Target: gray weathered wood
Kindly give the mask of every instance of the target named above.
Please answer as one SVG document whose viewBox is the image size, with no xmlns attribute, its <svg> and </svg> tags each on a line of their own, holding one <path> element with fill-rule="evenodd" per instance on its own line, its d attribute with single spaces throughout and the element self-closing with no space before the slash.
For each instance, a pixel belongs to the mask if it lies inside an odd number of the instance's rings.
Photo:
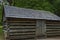
<svg viewBox="0 0 60 40">
<path fill-rule="evenodd" d="M 9 30 L 8 32 L 10 40 L 11 39 L 17 39 L 15 38 L 20 39 L 22 39 L 27 38 L 25 39 L 31 38 L 35 39 L 36 37 L 36 33 L 35 35 L 36 31 L 36 21 L 34 20 L 27 20 L 23 19 L 25 20 L 15 19 L 17 20 L 12 19 L 8 21 L 7 21 L 9 26 L 7 26 Z"/>
<path fill-rule="evenodd" d="M 47 21 L 46 24 L 47 27 L 46 28 L 47 33 L 46 31 L 47 35 L 48 36 L 60 36 L 60 22 L 56 21 Z"/>
<path fill-rule="evenodd" d="M 37 25 L 36 35 L 39 36 L 46 36 L 46 25 L 44 20 L 37 20 L 36 23 L 37 21 L 36 27 Z"/>
</svg>

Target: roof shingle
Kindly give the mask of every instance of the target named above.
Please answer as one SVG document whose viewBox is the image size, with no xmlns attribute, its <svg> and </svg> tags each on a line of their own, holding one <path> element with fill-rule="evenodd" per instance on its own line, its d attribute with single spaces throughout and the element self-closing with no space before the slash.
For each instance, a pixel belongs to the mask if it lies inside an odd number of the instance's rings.
<svg viewBox="0 0 60 40">
<path fill-rule="evenodd" d="M 9 17 L 20 18 L 27 18 L 36 19 L 40 19 L 53 20 L 60 20 L 60 17 L 59 17 L 56 15 L 50 12 L 41 10 L 35 10 L 23 8 L 21 8 L 10 6 L 6 6 L 5 4 L 4 9 L 5 13 L 5 17 Z"/>
</svg>

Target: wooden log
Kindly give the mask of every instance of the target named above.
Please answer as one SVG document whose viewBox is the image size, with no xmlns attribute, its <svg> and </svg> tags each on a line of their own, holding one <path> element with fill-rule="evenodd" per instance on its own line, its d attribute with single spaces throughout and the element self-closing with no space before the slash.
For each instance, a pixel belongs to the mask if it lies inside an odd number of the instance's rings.
<svg viewBox="0 0 60 40">
<path fill-rule="evenodd" d="M 31 31 L 35 31 L 35 29 L 31 29 L 33 30 L 9 30 L 9 32 L 23 32 L 26 31 L 24 32 Z"/>
<path fill-rule="evenodd" d="M 35 25 L 35 23 L 9 23 L 9 25 Z"/>
<path fill-rule="evenodd" d="M 49 23 L 46 25 L 55 25 L 54 23 Z M 59 25 L 60 25 L 60 23 L 56 23 L 56 25 Z"/>
<path fill-rule="evenodd" d="M 9 26 L 9 28 L 11 28 L 15 29 L 16 27 L 16 29 L 23 28 L 35 28 L 35 26 Z"/>
<path fill-rule="evenodd" d="M 12 20 L 7 20 L 7 21 L 9 24 L 8 23 L 9 27 L 8 25 L 9 28 L 9 32 L 8 30 L 9 34 L 9 38 L 14 40 L 15 39 L 24 39 L 27 38 L 25 39 L 34 38 L 36 37 L 35 33 L 36 29 L 36 20 L 27 20 L 23 19 L 25 20 L 18 19 L 14 20 L 16 19 L 10 19 Z"/>
<path fill-rule="evenodd" d="M 29 32 L 27 33 L 9 33 L 9 35 L 26 35 L 24 34 L 28 35 L 31 34 L 29 35 L 34 35 L 36 33 L 34 32 Z"/>
<path fill-rule="evenodd" d="M 59 31 L 48 31 L 45 33 L 60 33 Z"/>
<path fill-rule="evenodd" d="M 13 23 L 22 22 L 29 22 L 27 23 L 32 22 L 33 22 L 33 23 L 37 21 L 32 21 L 26 20 L 28 21 L 21 21 L 23 20 L 19 21 L 21 20 L 17 21 L 13 20 L 15 21 L 6 21 L 10 23 L 13 22 Z"/>
<path fill-rule="evenodd" d="M 36 36 L 34 35 L 27 35 L 23 36 L 10 36 L 10 39 L 19 39 L 30 38 L 34 38 Z"/>
</svg>

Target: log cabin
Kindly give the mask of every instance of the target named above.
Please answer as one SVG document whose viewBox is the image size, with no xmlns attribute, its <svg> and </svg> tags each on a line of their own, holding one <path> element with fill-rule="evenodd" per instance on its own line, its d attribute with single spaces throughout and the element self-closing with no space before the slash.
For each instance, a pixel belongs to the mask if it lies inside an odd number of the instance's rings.
<svg viewBox="0 0 60 40">
<path fill-rule="evenodd" d="M 48 11 L 38 10 L 29 9 L 25 8 L 21 8 L 12 6 L 8 6 L 6 5 L 5 4 L 4 9 L 3 13 L 4 11 L 3 16 L 3 29 L 5 37 L 6 40 L 26 40 L 31 39 L 42 38 L 53 37 L 60 36 L 60 17 L 59 17 L 56 15 Z"/>
</svg>

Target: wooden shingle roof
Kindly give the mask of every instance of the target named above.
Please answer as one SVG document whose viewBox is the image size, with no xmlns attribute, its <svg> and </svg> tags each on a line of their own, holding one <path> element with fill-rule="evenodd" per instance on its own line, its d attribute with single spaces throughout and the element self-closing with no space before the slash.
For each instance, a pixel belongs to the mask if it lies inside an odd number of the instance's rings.
<svg viewBox="0 0 60 40">
<path fill-rule="evenodd" d="M 9 6 L 5 5 L 4 7 L 5 17 L 9 17 L 18 18 L 25 18 L 36 19 L 40 19 L 53 20 L 60 20 L 60 17 L 59 17 L 56 15 L 50 12 L 46 11 L 39 10 L 35 10 L 23 8 L 15 7 L 13 6 Z"/>
</svg>

